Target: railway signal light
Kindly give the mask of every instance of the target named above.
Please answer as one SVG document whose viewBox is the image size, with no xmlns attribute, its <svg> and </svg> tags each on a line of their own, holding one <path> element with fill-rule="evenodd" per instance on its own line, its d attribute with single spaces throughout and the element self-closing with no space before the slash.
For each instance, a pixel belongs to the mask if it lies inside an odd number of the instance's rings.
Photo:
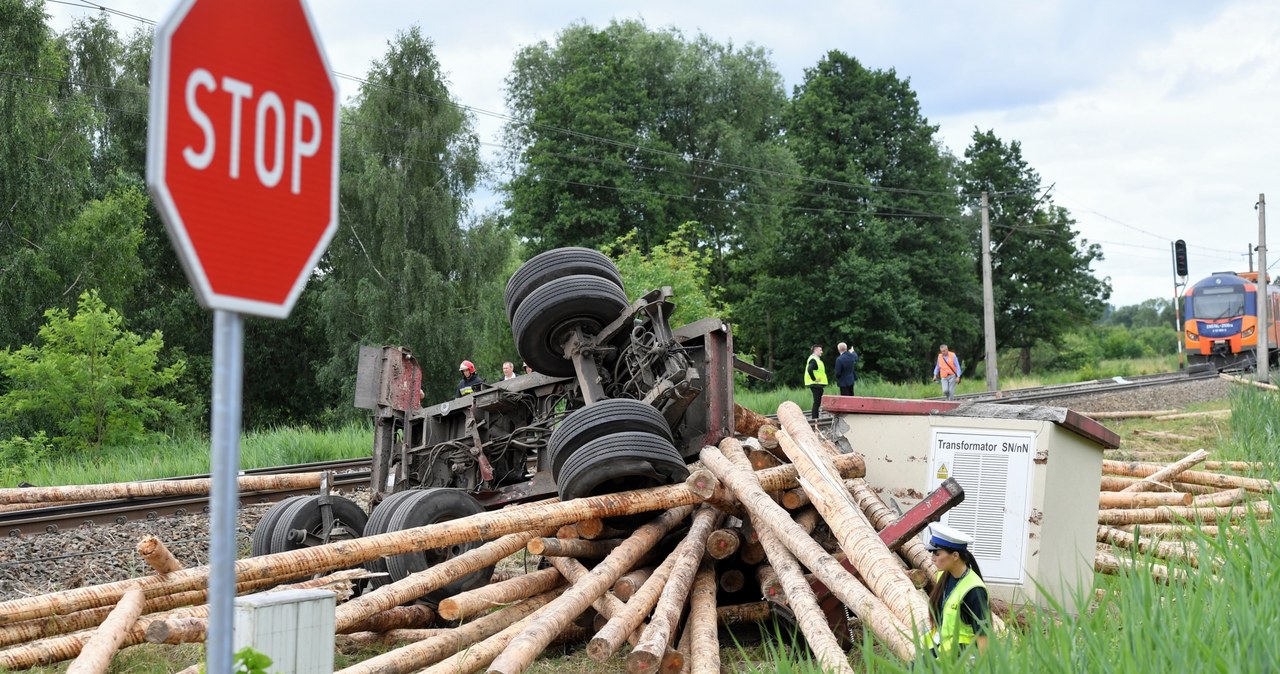
<svg viewBox="0 0 1280 674">
<path fill-rule="evenodd" d="M 1186 245 L 1184 240 L 1180 239 L 1174 242 L 1174 253 L 1175 271 L 1177 276 L 1185 277 L 1188 276 L 1188 269 Z"/>
</svg>

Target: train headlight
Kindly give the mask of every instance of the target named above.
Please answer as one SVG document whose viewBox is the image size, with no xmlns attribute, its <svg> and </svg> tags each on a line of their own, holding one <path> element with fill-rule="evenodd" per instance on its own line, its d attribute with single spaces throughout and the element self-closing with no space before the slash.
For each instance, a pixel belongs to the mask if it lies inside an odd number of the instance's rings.
<svg viewBox="0 0 1280 674">
<path fill-rule="evenodd" d="M 1242 338 L 1246 339 L 1252 337 L 1256 331 L 1256 327 L 1250 327 L 1242 332 Z"/>
<path fill-rule="evenodd" d="M 1199 342 L 1199 335 L 1192 331 L 1186 331 L 1186 338 L 1188 342 Z"/>
</svg>

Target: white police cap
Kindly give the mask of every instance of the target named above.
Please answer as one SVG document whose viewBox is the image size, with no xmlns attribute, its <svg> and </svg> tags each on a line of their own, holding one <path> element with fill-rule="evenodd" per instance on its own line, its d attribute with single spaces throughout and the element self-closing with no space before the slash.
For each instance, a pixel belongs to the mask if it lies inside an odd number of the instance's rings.
<svg viewBox="0 0 1280 674">
<path fill-rule="evenodd" d="M 939 548 L 960 551 L 967 550 L 968 545 L 974 542 L 974 538 L 968 534 L 956 528 L 939 523 L 929 524 L 929 536 L 925 544 L 926 548 L 931 551 Z"/>
</svg>

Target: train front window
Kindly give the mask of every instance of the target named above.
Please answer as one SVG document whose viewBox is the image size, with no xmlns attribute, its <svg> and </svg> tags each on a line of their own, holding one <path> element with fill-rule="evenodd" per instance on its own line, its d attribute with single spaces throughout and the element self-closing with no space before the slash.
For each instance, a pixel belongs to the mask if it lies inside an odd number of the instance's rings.
<svg viewBox="0 0 1280 674">
<path fill-rule="evenodd" d="M 1236 287 L 1197 289 L 1194 295 L 1188 297 L 1186 309 L 1188 319 L 1214 320 L 1223 319 L 1239 316 L 1245 314 L 1245 296 L 1241 288 Z"/>
</svg>

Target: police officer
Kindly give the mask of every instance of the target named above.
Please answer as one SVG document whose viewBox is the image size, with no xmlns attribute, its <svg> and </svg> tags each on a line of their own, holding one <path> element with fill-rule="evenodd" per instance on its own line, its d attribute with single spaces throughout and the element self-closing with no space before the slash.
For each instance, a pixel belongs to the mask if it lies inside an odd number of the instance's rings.
<svg viewBox="0 0 1280 674">
<path fill-rule="evenodd" d="M 459 370 L 462 377 L 457 387 L 457 396 L 460 397 L 474 393 L 480 390 L 485 383 L 483 379 L 479 376 L 473 363 L 469 360 L 465 360 L 460 363 Z"/>
<path fill-rule="evenodd" d="M 939 571 L 934 588 L 930 595 L 930 608 L 934 626 L 921 645 L 923 649 L 928 649 L 937 657 L 954 656 L 971 644 L 976 644 L 979 651 L 985 650 L 988 642 L 988 631 L 991 621 L 988 593 L 977 563 L 968 547 L 974 540 L 971 536 L 951 526 L 935 523 L 930 526 L 929 537 L 925 544 L 932 553 L 933 562 Z"/>
<path fill-rule="evenodd" d="M 810 388 L 813 397 L 812 418 L 815 422 L 818 418 L 821 400 L 824 388 L 828 384 L 824 365 L 822 360 L 823 348 L 821 344 L 814 344 L 806 365 L 804 377 L 804 384 Z"/>
</svg>

